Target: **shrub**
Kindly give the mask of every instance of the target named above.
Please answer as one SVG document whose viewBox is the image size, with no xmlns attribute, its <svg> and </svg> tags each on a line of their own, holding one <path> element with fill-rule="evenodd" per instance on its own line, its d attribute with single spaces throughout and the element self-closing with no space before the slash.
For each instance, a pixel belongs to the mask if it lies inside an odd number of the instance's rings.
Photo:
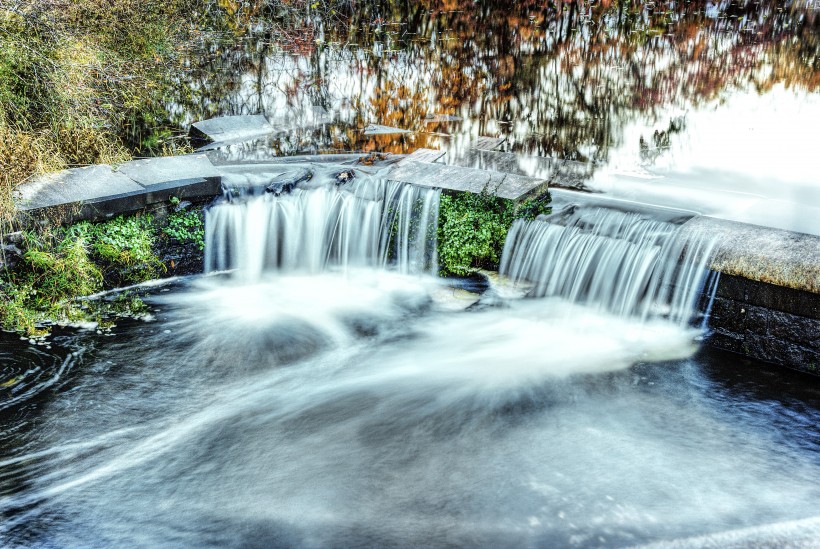
<svg viewBox="0 0 820 549">
<path fill-rule="evenodd" d="M 496 269 L 500 259 L 507 233 L 515 218 L 524 218 L 531 219 L 548 210 L 550 198 L 548 193 L 518 204 L 514 201 L 496 197 L 486 189 L 479 194 L 470 193 L 442 194 L 441 198 L 438 237 L 438 250 L 440 274 L 462 276 L 477 268 Z"/>
</svg>

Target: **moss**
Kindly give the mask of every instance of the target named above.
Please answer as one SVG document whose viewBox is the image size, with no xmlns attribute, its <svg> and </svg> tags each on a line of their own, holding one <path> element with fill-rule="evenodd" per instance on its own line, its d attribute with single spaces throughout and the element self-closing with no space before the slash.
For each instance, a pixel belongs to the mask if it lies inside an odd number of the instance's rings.
<svg viewBox="0 0 820 549">
<path fill-rule="evenodd" d="M 148 214 L 130 217 L 120 216 L 104 223 L 92 224 L 87 222 L 79 223 L 67 229 L 66 233 L 79 240 L 88 240 L 94 258 L 101 268 L 108 288 L 138 283 L 155 278 L 164 273 L 165 267 L 154 252 L 155 242 L 158 235 L 153 216 Z"/>
<path fill-rule="evenodd" d="M 465 193 L 441 195 L 438 236 L 438 250 L 440 274 L 444 276 L 450 275 L 463 276 L 477 268 L 488 269 L 497 269 L 508 230 L 516 218 L 534 219 L 539 214 L 547 212 L 550 198 L 548 193 L 520 203 L 495 196 L 486 190 L 479 194 Z"/>
</svg>

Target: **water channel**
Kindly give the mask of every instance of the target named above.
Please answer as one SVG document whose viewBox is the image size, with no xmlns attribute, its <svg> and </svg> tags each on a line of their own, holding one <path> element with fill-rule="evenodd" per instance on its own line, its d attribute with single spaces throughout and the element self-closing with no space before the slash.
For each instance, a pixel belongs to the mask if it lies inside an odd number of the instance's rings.
<svg viewBox="0 0 820 549">
<path fill-rule="evenodd" d="M 508 278 L 437 279 L 434 232 L 440 193 L 371 178 L 340 185 L 322 177 L 292 193 L 227 196 L 208 210 L 207 274 L 152 283 L 139 289 L 151 312 L 140 319 L 120 319 L 111 331 L 57 327 L 46 348 L 0 332 L 0 545 L 12 547 L 453 547 L 627 547 L 695 538 L 691 546 L 781 540 L 810 543 L 820 527 L 820 391 L 809 377 L 700 347 L 707 323 L 709 235 L 685 234 L 679 220 L 642 206 L 631 213 L 600 207 L 554 211 L 550 217 L 513 226 L 500 268 Z M 200 82 L 200 103 L 174 102 L 181 118 L 254 112 L 289 118 L 295 128 L 259 142 L 227 149 L 239 159 L 261 154 L 360 149 L 405 152 L 436 144 L 461 152 L 479 135 L 502 134 L 509 152 L 580 162 L 592 167 L 579 186 L 634 200 L 644 185 L 671 200 L 641 200 L 739 219 L 755 208 L 737 182 L 756 168 L 729 156 L 723 179 L 696 176 L 717 166 L 706 151 L 673 143 L 679 137 L 692 144 L 709 134 L 707 115 L 734 101 L 785 99 L 784 113 L 816 106 L 816 14 L 789 15 L 765 3 L 609 13 L 610 23 L 590 26 L 577 8 L 479 1 L 473 9 L 377 2 L 310 28 L 312 39 L 278 51 L 254 34 L 233 49 L 197 57 L 185 77 Z M 770 225 L 813 228 L 798 205 L 818 191 L 802 155 L 770 183 L 796 197 L 772 209 Z M 404 125 L 415 133 L 369 138 L 354 131 L 363 121 Z M 697 123 L 678 130 L 670 111 L 687 108 Z M 633 56 L 626 71 L 613 52 L 620 47 Z M 800 151 L 805 120 L 789 141 Z M 460 121 L 430 122 L 429 114 L 458 116 Z M 710 55 L 693 55 L 701 38 Z M 747 200 L 724 209 L 729 195 Z M 616 179 L 631 169 L 629 186 Z M 660 169 L 668 178 L 651 188 Z"/>
</svg>

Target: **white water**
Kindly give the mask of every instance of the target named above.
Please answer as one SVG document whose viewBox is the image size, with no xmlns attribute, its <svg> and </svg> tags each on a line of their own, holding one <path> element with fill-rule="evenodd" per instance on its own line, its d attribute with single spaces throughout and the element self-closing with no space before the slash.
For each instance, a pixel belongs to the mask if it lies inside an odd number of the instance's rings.
<svg viewBox="0 0 820 549">
<path fill-rule="evenodd" d="M 687 324 L 695 312 L 695 307 L 702 290 L 714 239 L 706 235 L 697 234 L 675 223 L 653 219 L 643 214 L 599 207 L 577 207 L 550 217 L 551 221 L 516 221 L 508 235 L 499 272 L 517 282 L 525 281 L 534 283 L 531 296 L 557 296 L 620 316 L 630 316 L 644 319 L 664 317 L 678 324 Z"/>
<path fill-rule="evenodd" d="M 417 219 L 436 211 L 436 196 L 374 181 L 348 190 L 322 185 L 279 198 L 262 196 L 214 207 L 209 215 L 209 246 L 229 246 L 229 251 L 208 250 L 212 268 L 236 268 L 238 276 L 217 273 L 154 293 L 155 322 L 133 326 L 70 369 L 65 391 L 42 401 L 33 421 L 0 460 L 0 545 L 46 547 L 103 545 L 137 547 L 512 546 L 623 546 L 807 518 L 820 497 L 815 450 L 802 446 L 818 415 L 810 410 L 767 402 L 723 390 L 691 360 L 698 331 L 685 325 L 685 305 L 674 305 L 655 315 L 634 312 L 661 307 L 674 292 L 625 289 L 640 275 L 640 288 L 698 282 L 696 261 L 683 270 L 658 261 L 681 250 L 677 225 L 602 210 L 582 223 L 551 226 L 541 221 L 512 235 L 504 261 L 521 272 L 547 271 L 563 260 L 562 278 L 587 277 L 586 289 L 534 299 L 490 299 L 471 310 L 454 312 L 439 279 L 412 273 L 431 269 L 429 246 L 418 252 Z M 555 231 L 568 252 L 554 260 L 540 254 Z M 530 241 L 527 269 L 516 258 Z M 594 275 L 618 273 L 606 287 Z M 385 245 L 385 227 L 399 227 Z"/>
<path fill-rule="evenodd" d="M 402 273 L 433 273 L 437 271 L 435 247 L 440 190 L 428 189 L 366 177 L 361 177 L 343 186 L 337 186 L 331 181 L 304 189 L 299 187 L 289 194 L 252 196 L 236 203 L 227 201 L 209 209 L 206 216 L 206 272 L 235 269 L 248 281 L 258 280 L 265 271 L 297 271 L 316 273 L 331 267 L 391 267 Z"/>
</svg>

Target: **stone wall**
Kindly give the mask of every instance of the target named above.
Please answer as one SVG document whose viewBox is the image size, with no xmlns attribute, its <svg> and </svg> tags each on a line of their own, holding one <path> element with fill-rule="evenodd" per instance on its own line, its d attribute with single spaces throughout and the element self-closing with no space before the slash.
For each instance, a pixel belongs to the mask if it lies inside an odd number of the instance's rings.
<svg viewBox="0 0 820 549">
<path fill-rule="evenodd" d="M 709 321 L 712 332 L 707 341 L 710 346 L 734 352 L 768 362 L 806 372 L 820 375 L 820 294 L 775 285 L 726 274 L 721 274 Z"/>
</svg>

